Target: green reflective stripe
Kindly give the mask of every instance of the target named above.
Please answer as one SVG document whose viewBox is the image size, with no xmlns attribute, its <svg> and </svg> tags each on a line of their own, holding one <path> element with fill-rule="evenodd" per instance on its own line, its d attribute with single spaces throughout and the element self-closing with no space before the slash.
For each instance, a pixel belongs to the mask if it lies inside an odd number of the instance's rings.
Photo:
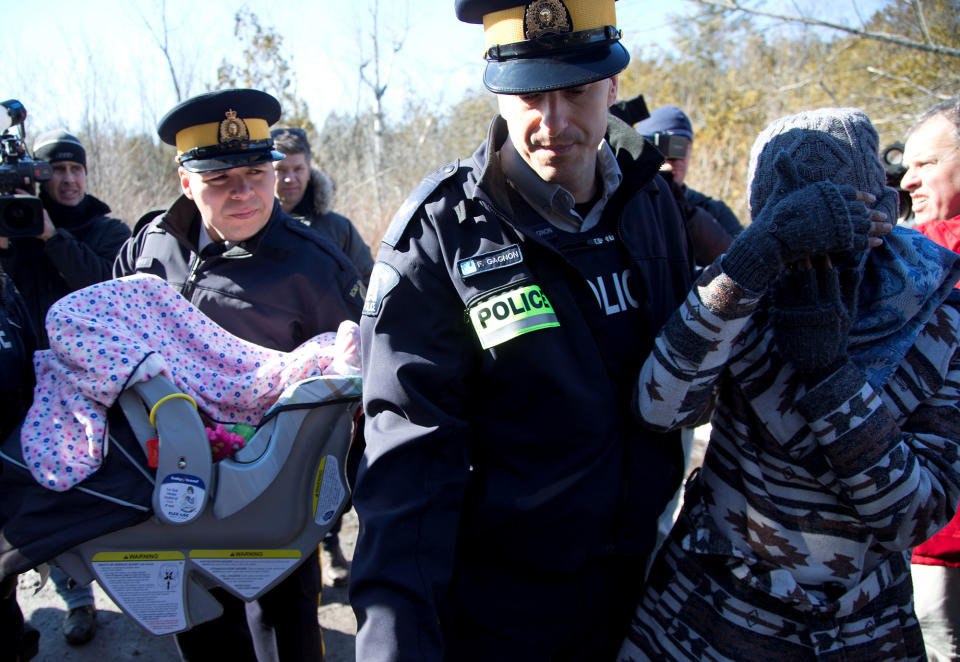
<svg viewBox="0 0 960 662">
<path fill-rule="evenodd" d="M 560 325 L 549 301 L 537 285 L 528 285 L 505 291 L 471 306 L 469 310 L 472 323 L 483 348 L 487 349 L 529 332 Z"/>
<path fill-rule="evenodd" d="M 519 336 L 530 332 L 545 328 L 560 326 L 556 319 L 556 315 L 546 315 L 550 320 L 538 324 L 530 325 L 523 323 L 519 323 L 494 331 L 484 334 L 478 334 L 483 349 L 488 349 Z"/>
</svg>

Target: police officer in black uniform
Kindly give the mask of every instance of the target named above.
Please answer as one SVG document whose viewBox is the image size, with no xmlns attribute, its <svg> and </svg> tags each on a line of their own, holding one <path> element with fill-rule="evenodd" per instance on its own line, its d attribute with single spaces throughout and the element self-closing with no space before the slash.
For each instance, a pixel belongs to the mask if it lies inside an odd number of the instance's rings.
<svg viewBox="0 0 960 662">
<path fill-rule="evenodd" d="M 182 194 L 167 211 L 142 218 L 114 264 L 115 277 L 138 272 L 156 274 L 169 282 L 200 310 L 234 335 L 272 349 L 288 351 L 321 332 L 335 331 L 344 319 L 358 320 L 365 289 L 354 266 L 338 248 L 315 231 L 284 213 L 274 195 L 275 176 L 272 162 L 285 157 L 274 149 L 269 129 L 282 112 L 273 96 L 257 90 L 226 90 L 199 95 L 176 106 L 158 124 L 160 139 L 177 147 Z M 222 590 L 213 591 L 224 607 L 224 616 L 176 636 L 182 659 L 206 662 L 210 660 L 313 661 L 324 659 L 317 615 L 318 596 L 322 582 L 316 553 L 280 584 L 258 600 L 246 604 Z"/>
<path fill-rule="evenodd" d="M 638 371 L 660 326 L 683 299 L 691 283 L 692 261 L 679 210 L 659 170 L 663 156 L 628 125 L 607 113 L 617 94 L 617 75 L 630 60 L 616 27 L 614 0 L 574 1 L 455 0 L 459 19 L 484 25 L 487 44 L 485 86 L 498 95 L 500 114 L 492 120 L 486 141 L 471 157 L 445 165 L 427 177 L 395 216 L 379 250 L 361 320 L 367 445 L 353 497 L 362 524 L 351 580 L 351 602 L 358 616 L 358 661 L 540 661 L 613 659 L 624 635 L 656 537 L 656 521 L 682 479 L 680 438 L 646 432 L 630 413 L 630 397 Z"/>
</svg>

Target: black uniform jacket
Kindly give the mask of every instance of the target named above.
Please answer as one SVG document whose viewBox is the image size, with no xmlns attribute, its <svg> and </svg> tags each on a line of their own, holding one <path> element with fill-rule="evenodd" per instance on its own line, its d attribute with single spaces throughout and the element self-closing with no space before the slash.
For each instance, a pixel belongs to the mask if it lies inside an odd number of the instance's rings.
<svg viewBox="0 0 960 662">
<path fill-rule="evenodd" d="M 201 220 L 195 204 L 182 195 L 163 216 L 146 216 L 138 223 L 133 236 L 124 246 L 114 265 L 114 276 L 119 277 L 137 272 L 157 275 L 169 283 L 202 312 L 234 335 L 269 348 L 287 352 L 318 333 L 336 330 L 342 320 L 358 320 L 365 290 L 354 267 L 338 248 L 302 223 L 284 214 L 276 200 L 271 218 L 259 233 L 217 255 L 216 244 L 206 247 L 202 258 L 196 250 Z"/>
<path fill-rule="evenodd" d="M 659 328 L 687 294 L 692 270 L 683 223 L 667 185 L 657 174 L 663 157 L 626 124 L 611 117 L 606 134 L 625 178 L 604 210 L 629 256 L 633 292 L 644 318 L 644 334 L 601 344 L 595 332 L 602 324 L 600 308 L 583 275 L 537 234 L 537 214 L 513 212 L 496 151 L 506 138 L 506 122 L 496 117 L 486 143 L 468 160 L 450 164 L 429 175 L 398 212 L 379 251 L 361 321 L 367 446 L 353 498 L 363 524 L 351 576 L 351 601 L 361 621 L 358 660 L 436 660 L 457 613 L 468 611 L 488 622 L 502 612 L 496 596 L 513 575 L 546 585 L 594 560 L 616 555 L 635 557 L 640 567 L 655 542 L 656 519 L 680 482 L 682 457 L 679 441 L 642 430 L 631 416 L 628 402 L 636 377 L 612 379 L 618 361 L 630 361 L 638 370 Z M 545 611 L 524 615 L 531 619 L 549 619 Z"/>
</svg>

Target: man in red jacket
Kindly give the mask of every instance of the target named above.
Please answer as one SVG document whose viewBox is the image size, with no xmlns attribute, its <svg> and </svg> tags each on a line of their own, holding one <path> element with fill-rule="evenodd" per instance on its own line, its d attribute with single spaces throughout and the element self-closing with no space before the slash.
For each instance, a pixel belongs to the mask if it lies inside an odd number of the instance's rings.
<svg viewBox="0 0 960 662">
<path fill-rule="evenodd" d="M 903 164 L 908 167 L 900 185 L 910 193 L 917 222 L 916 229 L 938 243 L 956 252 L 960 252 L 960 96 L 934 106 L 922 115 L 908 133 L 905 142 Z M 916 613 L 920 622 L 929 660 L 935 662 L 960 658 L 960 517 L 956 516 L 945 528 L 926 542 L 914 549 L 912 563 Z"/>
</svg>

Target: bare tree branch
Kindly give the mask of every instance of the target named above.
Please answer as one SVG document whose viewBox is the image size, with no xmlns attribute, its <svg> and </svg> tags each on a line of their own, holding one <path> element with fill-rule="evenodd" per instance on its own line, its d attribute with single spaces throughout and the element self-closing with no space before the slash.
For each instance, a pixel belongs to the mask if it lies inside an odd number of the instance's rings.
<svg viewBox="0 0 960 662">
<path fill-rule="evenodd" d="M 174 88 L 176 97 L 178 103 L 183 100 L 183 95 L 175 66 L 172 60 L 171 55 L 169 41 L 169 29 L 167 23 L 166 0 L 162 0 L 160 7 L 160 11 L 161 25 L 158 31 L 154 27 L 138 7 L 136 9 L 144 25 L 151 35 L 165 58 Z"/>
<path fill-rule="evenodd" d="M 911 87 L 923 94 L 935 98 L 939 98 L 945 101 L 950 95 L 940 94 L 933 90 L 918 84 L 908 77 L 898 76 L 871 66 L 867 66 L 866 71 L 879 77 L 900 83 Z"/>
<path fill-rule="evenodd" d="M 732 11 L 739 11 L 744 13 L 783 21 L 833 29 L 860 37 L 894 44 L 912 49 L 954 57 L 960 57 L 960 49 L 953 48 L 936 44 L 920 42 L 896 35 L 868 31 L 832 22 L 800 15 L 790 15 L 764 11 L 742 6 L 738 0 L 690 0 L 697 4 Z M 918 11 L 920 11 L 919 0 L 917 0 Z M 929 33 L 927 38 L 929 42 Z"/>
<path fill-rule="evenodd" d="M 925 15 L 922 5 L 922 0 L 915 0 L 915 5 L 922 33 L 928 44 L 932 44 L 933 41 L 930 35 Z"/>
</svg>

